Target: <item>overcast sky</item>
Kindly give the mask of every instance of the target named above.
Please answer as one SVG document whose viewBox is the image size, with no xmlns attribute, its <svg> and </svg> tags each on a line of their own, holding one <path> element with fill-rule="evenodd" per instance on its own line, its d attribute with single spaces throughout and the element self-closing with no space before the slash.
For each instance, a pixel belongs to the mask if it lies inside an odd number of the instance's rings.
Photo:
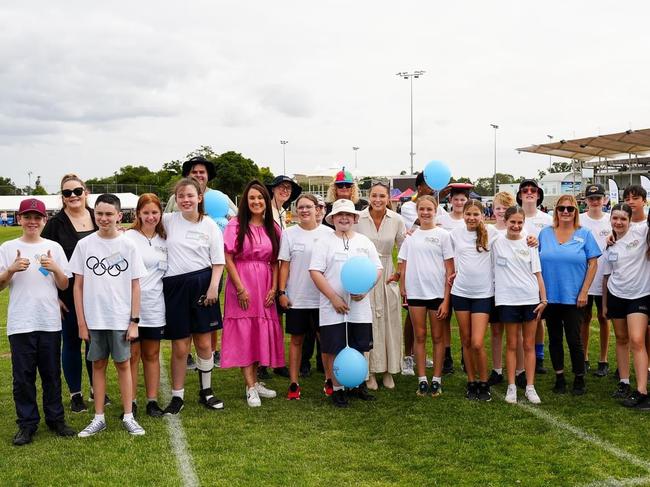
<svg viewBox="0 0 650 487">
<path fill-rule="evenodd" d="M 75 171 L 84 178 L 108 176 L 125 164 L 145 165 L 156 171 L 167 161 L 180 158 L 201 145 L 210 145 L 219 153 L 234 149 L 277 174 L 282 173 L 282 139 L 286 140 L 287 173 L 334 173 L 333 166 L 354 166 L 353 146 L 358 146 L 358 166 L 360 174 L 396 174 L 409 168 L 410 147 L 409 82 L 394 76 L 399 71 L 421 69 L 427 74 L 414 82 L 414 146 L 416 171 L 434 158 L 448 162 L 454 176 L 491 176 L 495 135 L 490 123 L 497 123 L 497 170 L 530 177 L 549 163 L 546 156 L 517 153 L 514 148 L 547 141 L 546 134 L 565 139 L 650 127 L 650 85 L 648 61 L 650 2 L 555 1 L 533 2 L 299 1 L 159 1 L 64 2 L 24 1 L 1 3 L 0 18 L 0 174 L 26 186 L 30 169 L 53 192 L 62 174 Z"/>
</svg>

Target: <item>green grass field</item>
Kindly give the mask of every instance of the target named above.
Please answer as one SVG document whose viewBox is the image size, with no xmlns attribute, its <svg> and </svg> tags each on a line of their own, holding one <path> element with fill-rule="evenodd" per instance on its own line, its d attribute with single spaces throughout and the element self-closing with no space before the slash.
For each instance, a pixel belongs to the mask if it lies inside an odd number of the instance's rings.
<svg viewBox="0 0 650 487">
<path fill-rule="evenodd" d="M 540 377 L 537 388 L 543 402 L 542 406 L 510 405 L 503 401 L 505 386 L 493 388 L 494 401 L 487 403 L 470 402 L 463 398 L 465 379 L 460 371 L 444 379 L 444 394 L 437 399 L 416 397 L 416 378 L 397 376 L 395 391 L 379 390 L 375 403 L 353 402 L 348 410 L 336 410 L 322 397 L 322 376 L 317 374 L 303 381 L 303 400 L 291 403 L 283 398 L 288 380 L 276 377 L 266 384 L 278 391 L 279 398 L 263 401 L 263 407 L 252 410 L 246 405 L 242 378 L 237 370 L 214 370 L 213 381 L 219 396 L 226 402 L 224 411 L 208 412 L 196 403 L 197 375 L 190 372 L 186 386 L 186 406 L 178 422 L 139 416 L 147 434 L 143 437 L 130 437 L 121 427 L 118 417 L 120 410 L 115 372 L 110 370 L 109 392 L 115 403 L 107 409 L 108 431 L 89 439 L 61 439 L 52 435 L 42 422 L 33 444 L 17 448 L 10 443 L 16 430 L 9 345 L 6 336 L 7 290 L 0 293 L 0 459 L 0 485 L 262 485 L 526 485 L 650 485 L 649 415 L 621 407 L 609 397 L 616 384 L 612 378 L 588 378 L 588 392 L 584 397 L 556 396 L 551 392 L 552 380 L 549 375 Z M 67 420 L 76 430 L 85 427 L 93 411 L 79 415 L 67 414 Z M 17 236 L 15 229 L 0 229 L 0 242 Z M 597 357 L 597 332 L 593 323 L 592 364 Z M 164 345 L 165 376 L 168 372 L 169 345 Z M 185 460 L 185 468 L 180 468 L 175 452 Z M 68 407 L 67 387 L 63 384 L 64 404 Z M 455 336 L 454 351 L 458 366 L 458 340 Z M 144 389 L 141 381 L 138 399 L 144 401 Z M 611 346 L 610 365 L 615 368 L 614 350 Z M 179 440 L 179 432 L 184 432 L 185 442 Z M 89 392 L 84 378 L 85 396 Z"/>
</svg>

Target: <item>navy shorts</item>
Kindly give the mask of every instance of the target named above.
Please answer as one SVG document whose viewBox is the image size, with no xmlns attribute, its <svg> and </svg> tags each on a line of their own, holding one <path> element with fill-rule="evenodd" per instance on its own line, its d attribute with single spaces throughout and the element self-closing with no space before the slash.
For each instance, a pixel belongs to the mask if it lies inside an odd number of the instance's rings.
<svg viewBox="0 0 650 487">
<path fill-rule="evenodd" d="M 607 291 L 607 318 L 612 319 L 623 319 L 627 317 L 627 315 L 635 313 L 645 313 L 646 315 L 650 315 L 649 307 L 650 305 L 650 295 L 635 299 L 630 299 L 620 298 Z"/>
<path fill-rule="evenodd" d="M 323 326 L 319 328 L 320 334 L 321 352 L 335 355 L 346 347 L 346 323 L 340 323 L 336 324 Z M 372 323 L 347 323 L 348 329 L 348 343 L 350 347 L 355 349 L 360 352 L 368 352 L 373 348 Z"/>
<path fill-rule="evenodd" d="M 138 338 L 133 342 L 140 342 L 143 340 L 148 340 L 159 341 L 165 337 L 165 326 L 155 327 L 144 327 L 138 326 Z"/>
<path fill-rule="evenodd" d="M 521 323 L 533 321 L 536 319 L 536 314 L 534 310 L 538 305 L 517 305 L 511 306 L 507 305 L 497 306 L 500 323 Z"/>
<path fill-rule="evenodd" d="M 315 334 L 318 330 L 319 322 L 319 309 L 298 309 L 290 308 L 286 310 L 286 324 L 285 328 L 286 332 L 292 335 L 303 335 L 311 332 Z"/>
<path fill-rule="evenodd" d="M 207 293 L 212 275 L 212 268 L 200 270 L 180 275 L 163 278 L 163 288 L 166 310 L 166 322 L 164 338 L 173 340 L 186 338 L 195 333 L 208 333 L 222 328 L 222 319 L 219 301 L 211 306 L 205 306 L 198 303 L 199 299 Z"/>
<path fill-rule="evenodd" d="M 490 315 L 494 307 L 494 297 L 482 298 L 469 298 L 451 294 L 453 309 L 458 312 L 482 313 Z"/>
<path fill-rule="evenodd" d="M 438 298 L 433 299 L 407 299 L 408 306 L 419 307 L 425 307 L 429 310 L 433 310 L 437 311 L 444 299 Z"/>
</svg>

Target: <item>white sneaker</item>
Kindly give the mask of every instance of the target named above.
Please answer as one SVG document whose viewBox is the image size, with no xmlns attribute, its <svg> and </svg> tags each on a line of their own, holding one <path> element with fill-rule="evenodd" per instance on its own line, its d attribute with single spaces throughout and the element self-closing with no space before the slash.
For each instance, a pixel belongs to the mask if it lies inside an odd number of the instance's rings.
<svg viewBox="0 0 650 487">
<path fill-rule="evenodd" d="M 132 435 L 136 436 L 140 436 L 145 434 L 145 430 L 139 425 L 135 419 L 131 419 L 127 420 L 123 420 L 123 427 Z"/>
<path fill-rule="evenodd" d="M 256 382 L 254 386 L 255 389 L 259 397 L 264 398 L 275 398 L 277 394 L 276 391 L 266 388 L 264 383 L 262 382 Z"/>
<path fill-rule="evenodd" d="M 414 362 L 413 357 L 409 356 L 407 356 L 403 358 L 402 363 L 401 374 L 405 376 L 413 376 L 415 375 L 414 368 Z"/>
<path fill-rule="evenodd" d="M 434 365 L 433 360 L 427 357 L 425 361 L 425 367 L 428 368 L 433 368 Z"/>
<path fill-rule="evenodd" d="M 517 385 L 513 384 L 508 385 L 508 386 L 505 398 L 506 403 L 515 404 L 517 403 Z"/>
<path fill-rule="evenodd" d="M 249 388 L 248 387 L 246 391 L 247 401 L 249 407 L 260 407 L 261 405 L 261 401 L 257 391 L 254 386 Z"/>
<path fill-rule="evenodd" d="M 92 436 L 106 429 L 106 425 L 105 421 L 98 420 L 93 418 L 91 422 L 88 426 L 78 433 L 78 437 L 82 437 L 83 438 Z"/>
<path fill-rule="evenodd" d="M 530 402 L 533 404 L 541 404 L 541 400 L 536 391 L 534 387 L 534 386 L 530 387 L 527 387 L 525 392 L 525 396 L 528 400 Z"/>
</svg>

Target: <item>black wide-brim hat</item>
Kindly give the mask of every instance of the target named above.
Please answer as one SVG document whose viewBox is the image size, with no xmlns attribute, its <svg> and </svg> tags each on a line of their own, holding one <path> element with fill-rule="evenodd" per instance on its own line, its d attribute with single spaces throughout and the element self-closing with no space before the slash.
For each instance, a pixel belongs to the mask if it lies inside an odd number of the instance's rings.
<svg viewBox="0 0 650 487">
<path fill-rule="evenodd" d="M 276 177 L 271 183 L 266 185 L 266 186 L 272 198 L 273 196 L 273 189 L 277 186 L 285 182 L 289 182 L 292 187 L 291 195 L 285 204 L 289 204 L 297 199 L 302 192 L 302 187 L 291 178 L 284 175 L 280 175 Z"/>
<path fill-rule="evenodd" d="M 195 156 L 188 160 L 183 163 L 182 170 L 182 177 L 188 177 L 193 166 L 200 164 L 205 166 L 208 174 L 208 180 L 213 180 L 216 176 L 216 170 L 215 166 L 213 162 L 208 160 L 202 156 Z"/>
<path fill-rule="evenodd" d="M 518 205 L 521 206 L 522 204 L 522 200 L 520 195 L 522 187 L 529 186 L 533 186 L 537 188 L 537 193 L 538 197 L 536 206 L 539 207 L 543 201 L 544 197 L 544 193 L 542 188 L 538 184 L 536 180 L 530 179 L 525 179 L 519 184 L 519 188 L 516 195 L 516 200 Z"/>
</svg>

